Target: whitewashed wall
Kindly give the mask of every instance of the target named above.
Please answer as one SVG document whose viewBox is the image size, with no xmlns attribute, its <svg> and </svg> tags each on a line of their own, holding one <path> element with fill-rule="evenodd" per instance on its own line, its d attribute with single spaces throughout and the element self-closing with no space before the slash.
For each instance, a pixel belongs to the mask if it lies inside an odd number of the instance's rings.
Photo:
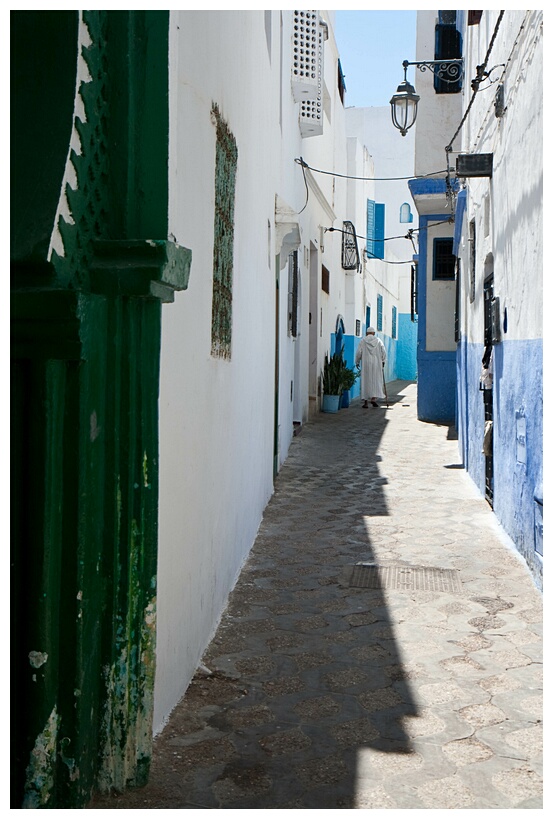
<svg viewBox="0 0 553 819">
<path fill-rule="evenodd" d="M 434 89 L 434 74 L 429 70 L 423 71 L 409 66 L 407 78 L 414 85 L 421 98 L 419 103 L 416 123 L 415 172 L 417 176 L 443 171 L 447 166 L 445 147 L 449 144 L 460 124 L 462 115 L 461 94 L 435 94 Z M 416 61 L 434 60 L 435 25 L 438 18 L 438 10 L 418 10 L 417 18 Z M 453 142 L 453 151 L 459 150 L 460 145 L 460 135 Z M 453 153 L 453 168 L 455 163 Z"/>
<path fill-rule="evenodd" d="M 329 175 L 303 173 L 296 160 L 301 156 L 311 167 L 346 174 L 347 160 L 344 114 L 337 87 L 337 53 L 330 12 L 322 13 L 330 28 L 325 46 L 324 83 L 324 135 L 302 139 L 298 123 L 299 106 L 291 94 L 292 40 L 292 11 L 270 11 L 173 11 L 170 20 L 170 113 L 169 224 L 176 241 L 192 250 L 190 286 L 163 315 L 160 399 L 160 479 L 157 666 L 154 730 L 159 731 L 185 690 L 218 623 L 228 596 L 253 543 L 273 486 L 275 411 L 275 358 L 278 339 L 278 436 L 277 469 L 287 456 L 295 421 L 304 422 L 319 409 L 318 380 L 338 315 L 346 314 L 346 279 L 340 263 L 341 234 L 324 233 L 324 227 L 341 226 L 346 214 L 346 182 Z M 215 153 L 216 135 L 210 112 L 215 102 L 238 144 L 235 213 L 232 353 L 230 362 L 211 357 L 211 327 Z M 297 247 L 300 279 L 298 337 L 288 335 L 288 253 Z M 321 262 L 330 270 L 330 295 L 321 291 Z M 279 319 L 276 327 L 277 275 Z"/>
<path fill-rule="evenodd" d="M 280 128 L 278 118 L 279 77 L 273 70 L 267 39 L 263 12 L 171 12 L 170 35 L 170 229 L 178 242 L 193 250 L 189 289 L 176 297 L 175 305 L 163 313 L 160 401 L 160 482 L 157 668 L 154 723 L 157 731 L 185 690 L 219 618 L 229 592 L 250 549 L 272 489 L 275 324 L 274 215 L 277 172 L 272 159 L 279 154 Z M 216 102 L 238 145 L 235 216 L 232 359 L 227 361 L 211 357 L 211 328 L 215 146 L 215 129 L 210 117 L 212 104 Z M 274 53 L 278 28 L 272 32 L 271 49 Z M 247 48 L 236 49 L 237 42 L 247 43 Z M 273 227 L 270 248 L 268 223 Z"/>
<path fill-rule="evenodd" d="M 474 217 L 477 229 L 479 270 L 483 271 L 483 263 L 490 253 L 494 255 L 496 290 L 508 311 L 510 340 L 525 338 L 541 338 L 543 333 L 543 303 L 536 295 L 541 292 L 543 256 L 543 217 L 542 202 L 543 136 L 542 12 L 510 11 L 503 17 L 494 45 L 497 62 L 509 62 L 506 73 L 503 64 L 497 67 L 476 97 L 464 130 L 463 152 L 494 154 L 493 179 L 471 179 L 468 184 L 467 223 Z M 475 66 L 483 61 L 500 12 L 485 12 L 480 25 L 468 27 L 466 47 L 470 71 L 475 72 Z M 468 312 L 467 336 L 470 341 L 481 339 L 481 322 L 475 305 Z M 503 79 L 506 111 L 503 117 L 495 117 L 494 99 L 499 79 Z M 481 298 L 481 280 L 476 297 Z M 468 251 L 465 234 L 463 248 Z"/>
<path fill-rule="evenodd" d="M 433 245 L 434 239 L 451 237 L 452 233 L 451 225 L 446 222 L 444 225 L 434 224 L 428 231 L 428 239 L 426 247 L 426 350 L 431 352 L 438 351 L 456 351 L 456 346 L 454 322 L 455 308 L 455 281 L 441 281 L 433 280 Z"/>
<path fill-rule="evenodd" d="M 408 179 L 414 175 L 415 133 L 410 130 L 404 138 L 394 126 L 391 119 L 390 106 L 361 108 L 351 107 L 346 108 L 346 126 L 348 135 L 358 137 L 368 148 L 374 160 L 375 174 L 374 194 L 376 201 L 386 204 L 386 226 L 385 233 L 387 237 L 405 236 L 409 228 L 416 229 L 418 224 L 417 213 L 408 185 Z M 386 255 L 396 260 L 411 259 L 413 247 L 409 240 L 401 238 L 386 243 Z M 410 206 L 413 217 L 413 223 L 400 223 L 400 208 L 404 202 Z"/>
<path fill-rule="evenodd" d="M 499 337 L 493 355 L 493 507 L 499 521 L 525 559 L 538 585 L 542 586 L 543 556 L 543 97 L 543 14 L 540 10 L 513 11 L 484 11 L 479 24 L 465 28 L 466 69 L 472 78 L 490 50 L 487 67 L 490 72 L 473 101 L 463 132 L 463 151 L 470 154 L 493 153 L 493 178 L 466 179 L 467 204 L 460 239 L 462 292 L 461 309 L 461 335 L 458 354 L 460 378 L 458 389 L 460 448 L 467 470 L 482 493 L 486 492 L 482 451 L 483 421 L 482 395 L 478 387 L 484 341 L 483 281 L 493 272 L 493 294 L 499 301 Z M 476 227 L 474 301 L 471 297 L 469 225 L 473 219 Z M 504 89 L 504 111 L 497 111 L 494 100 L 501 83 Z M 465 107 L 471 90 L 465 89 Z"/>
</svg>

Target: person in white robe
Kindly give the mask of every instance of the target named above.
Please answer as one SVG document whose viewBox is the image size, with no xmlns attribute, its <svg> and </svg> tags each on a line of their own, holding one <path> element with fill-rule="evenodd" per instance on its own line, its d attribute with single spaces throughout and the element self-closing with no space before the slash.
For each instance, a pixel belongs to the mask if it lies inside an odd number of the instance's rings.
<svg viewBox="0 0 553 819">
<path fill-rule="evenodd" d="M 369 399 L 373 407 L 379 407 L 378 400 L 384 398 L 383 385 L 383 369 L 386 359 L 386 352 L 385 347 L 381 340 L 376 337 L 374 328 L 368 327 L 365 338 L 361 340 L 356 350 L 355 361 L 356 365 L 361 367 L 361 384 L 360 388 L 363 408 L 367 408 Z"/>
</svg>

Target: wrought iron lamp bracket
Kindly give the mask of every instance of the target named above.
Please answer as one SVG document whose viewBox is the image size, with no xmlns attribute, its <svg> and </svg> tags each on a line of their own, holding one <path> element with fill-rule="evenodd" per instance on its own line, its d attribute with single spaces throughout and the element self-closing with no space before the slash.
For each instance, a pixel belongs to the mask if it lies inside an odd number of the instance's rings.
<svg viewBox="0 0 553 819">
<path fill-rule="evenodd" d="M 408 66 L 414 66 L 422 72 L 429 70 L 440 79 L 446 82 L 458 82 L 463 74 L 463 58 L 457 59 L 438 60 L 418 61 L 403 61 L 404 75 L 406 81 Z"/>
</svg>

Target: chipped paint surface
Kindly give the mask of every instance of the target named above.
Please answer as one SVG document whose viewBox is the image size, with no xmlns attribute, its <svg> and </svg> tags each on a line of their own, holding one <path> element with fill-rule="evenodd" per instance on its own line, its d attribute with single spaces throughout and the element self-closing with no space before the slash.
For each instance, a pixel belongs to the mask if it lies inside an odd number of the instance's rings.
<svg viewBox="0 0 553 819">
<path fill-rule="evenodd" d="M 54 791 L 56 756 L 56 747 L 60 718 L 55 707 L 54 707 L 41 734 L 36 738 L 33 750 L 31 752 L 30 759 L 26 772 L 25 793 L 22 807 L 28 809 L 45 808 Z"/>
<path fill-rule="evenodd" d="M 66 754 L 66 750 L 71 743 L 70 737 L 63 737 L 60 742 L 60 749 L 59 753 L 63 763 L 68 767 L 70 781 L 75 781 L 79 778 L 80 774 L 74 758 L 70 757 Z"/>
<path fill-rule="evenodd" d="M 45 652 L 31 651 L 28 655 L 30 663 L 33 668 L 39 668 L 47 662 L 48 658 L 48 654 Z"/>
<path fill-rule="evenodd" d="M 121 647 L 120 654 L 112 666 L 103 668 L 107 692 L 106 703 L 102 727 L 103 746 L 98 784 L 99 791 L 108 792 L 112 789 L 123 790 L 130 784 L 137 785 L 145 784 L 151 756 L 154 678 L 155 669 L 156 601 L 154 597 L 148 603 L 139 617 L 135 616 L 125 624 L 120 621 L 116 643 Z M 134 634 L 133 627 L 138 622 L 140 629 L 139 635 Z M 138 579 L 132 572 L 132 577 L 138 584 Z M 155 587 L 155 576 L 152 580 L 152 587 Z"/>
<path fill-rule="evenodd" d="M 90 417 L 90 441 L 93 442 L 97 439 L 100 434 L 101 429 L 98 424 L 96 411 L 93 411 Z"/>
</svg>

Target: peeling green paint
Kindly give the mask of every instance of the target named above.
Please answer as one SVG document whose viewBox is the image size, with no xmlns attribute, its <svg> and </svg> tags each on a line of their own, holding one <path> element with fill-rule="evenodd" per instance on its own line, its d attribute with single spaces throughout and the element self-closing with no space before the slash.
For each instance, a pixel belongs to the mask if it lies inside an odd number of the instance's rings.
<svg viewBox="0 0 553 819">
<path fill-rule="evenodd" d="M 142 469 L 143 473 L 143 477 L 144 487 L 148 488 L 149 487 L 148 480 L 148 464 L 147 453 L 145 452 L 144 451 Z"/>
<path fill-rule="evenodd" d="M 48 658 L 48 654 L 45 652 L 32 651 L 28 654 L 30 663 L 33 668 L 39 668 L 47 662 Z"/>
<path fill-rule="evenodd" d="M 79 769 L 77 768 L 75 759 L 66 755 L 65 750 L 71 744 L 71 740 L 69 737 L 65 737 L 60 740 L 59 747 L 59 752 L 61 760 L 67 767 L 69 771 L 69 777 L 70 781 L 75 781 L 79 779 L 80 775 Z"/>
<path fill-rule="evenodd" d="M 42 732 L 36 739 L 26 771 L 25 793 L 22 808 L 35 809 L 46 807 L 53 793 L 55 778 L 56 756 L 56 748 L 60 719 L 56 707 L 54 707 Z"/>
<path fill-rule="evenodd" d="M 155 597 L 147 605 L 139 619 L 141 624 L 140 639 L 131 642 L 129 630 L 120 622 L 117 637 L 117 644 L 125 643 L 113 665 L 104 669 L 105 684 L 108 692 L 107 705 L 104 715 L 102 732 L 104 743 L 101 754 L 101 764 L 98 786 L 101 791 L 108 792 L 112 789 L 123 790 L 130 784 L 139 786 L 145 784 L 150 763 L 152 730 L 155 656 L 156 603 Z M 133 731 L 128 730 L 132 723 Z"/>
</svg>

